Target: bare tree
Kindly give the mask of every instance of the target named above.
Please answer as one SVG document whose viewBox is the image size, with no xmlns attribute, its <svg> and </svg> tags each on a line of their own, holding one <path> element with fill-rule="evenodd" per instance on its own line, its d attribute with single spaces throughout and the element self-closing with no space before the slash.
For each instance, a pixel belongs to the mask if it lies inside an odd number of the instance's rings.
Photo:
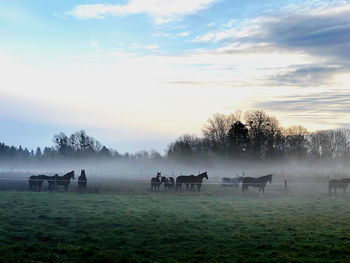
<svg viewBox="0 0 350 263">
<path fill-rule="evenodd" d="M 211 150 L 223 153 L 227 153 L 228 139 L 227 135 L 230 129 L 233 124 L 240 120 L 241 116 L 241 111 L 237 111 L 236 113 L 227 115 L 218 113 L 214 114 L 213 117 L 207 120 L 202 129 L 202 133 L 204 138 L 207 142 L 211 149 Z"/>
</svg>

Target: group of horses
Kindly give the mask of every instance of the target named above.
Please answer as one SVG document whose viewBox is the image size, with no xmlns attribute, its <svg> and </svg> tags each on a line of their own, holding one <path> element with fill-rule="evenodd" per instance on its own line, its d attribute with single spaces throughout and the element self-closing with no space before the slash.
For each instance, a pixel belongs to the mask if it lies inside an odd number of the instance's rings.
<svg viewBox="0 0 350 263">
<path fill-rule="evenodd" d="M 67 173 L 60 177 L 57 173 L 53 176 L 41 175 L 34 175 L 29 177 L 29 190 L 31 191 L 40 192 L 41 190 L 42 185 L 46 180 L 48 183 L 48 189 L 50 192 L 55 191 L 57 191 L 58 187 L 59 186 L 63 186 L 65 191 L 67 191 L 70 183 L 70 180 L 73 179 L 74 180 L 75 173 L 76 172 L 72 171 L 68 173 Z M 78 178 L 78 191 L 81 192 L 85 192 L 87 187 L 87 179 L 86 175 L 85 170 L 81 170 L 81 174 Z"/>
<path fill-rule="evenodd" d="M 161 172 L 157 172 L 157 175 L 151 179 L 151 192 L 159 192 L 161 184 L 165 185 L 163 190 L 168 191 L 181 190 L 183 184 L 187 185 L 185 189 L 200 192 L 202 183 L 204 178 L 208 180 L 208 176 L 207 172 L 201 173 L 197 175 L 181 175 L 176 178 L 176 180 L 172 177 L 166 177 L 161 175 Z M 75 171 L 72 171 L 61 176 L 57 174 L 53 176 L 41 175 L 34 175 L 29 177 L 29 187 L 30 191 L 40 192 L 43 184 L 46 180 L 48 183 L 48 189 L 50 192 L 58 190 L 58 186 L 63 186 L 66 192 L 72 178 L 74 180 Z M 232 187 L 237 189 L 241 183 L 243 193 L 247 192 L 248 188 L 251 187 L 258 188 L 259 192 L 264 193 L 267 182 L 272 182 L 272 173 L 258 178 L 250 177 L 241 177 L 237 176 L 232 178 L 226 177 L 222 178 L 222 186 L 227 187 Z M 350 182 L 350 178 L 345 178 L 343 179 L 333 179 L 329 181 L 329 196 L 333 192 L 336 194 L 337 189 L 342 189 L 344 194 Z M 78 192 L 85 192 L 87 188 L 87 179 L 85 170 L 81 170 L 81 174 L 78 178 Z"/>
<path fill-rule="evenodd" d="M 238 189 L 240 183 L 242 183 L 242 191 L 243 193 L 247 191 L 249 186 L 259 188 L 259 192 L 263 192 L 264 194 L 264 189 L 268 180 L 271 184 L 272 179 L 272 175 L 271 174 L 256 178 L 250 177 L 238 177 L 230 178 L 226 177 L 222 178 L 222 186 L 227 187 L 232 187 Z M 350 182 L 350 178 L 344 178 L 342 179 L 334 179 L 330 180 L 328 186 L 329 190 L 329 194 L 331 197 L 332 193 L 332 191 L 335 195 L 337 193 L 337 189 L 342 189 L 344 194 Z"/>
<path fill-rule="evenodd" d="M 226 177 L 222 178 L 222 186 L 227 187 L 232 187 L 238 189 L 240 183 L 242 183 L 242 191 L 243 193 L 247 192 L 247 191 L 249 187 L 253 187 L 258 188 L 259 192 L 265 193 L 264 192 L 264 190 L 266 186 L 267 182 L 272 182 L 272 173 L 267 175 L 256 178 L 252 177 L 242 177 L 236 176 L 238 177 L 230 178 Z"/>
<path fill-rule="evenodd" d="M 198 192 L 200 192 L 202 183 L 205 177 L 208 181 L 208 177 L 207 172 L 201 173 L 197 176 L 193 175 L 182 175 L 177 177 L 175 181 L 173 177 L 169 177 L 161 176 L 161 172 L 157 172 L 157 175 L 151 179 L 151 191 L 158 192 L 159 192 L 160 187 L 163 183 L 165 191 L 177 190 L 181 190 L 183 184 L 185 184 L 187 190 L 191 190 L 195 191 L 197 189 Z"/>
<path fill-rule="evenodd" d="M 193 175 L 179 175 L 175 181 L 173 177 L 166 177 L 161 175 L 161 172 L 158 172 L 156 176 L 151 179 L 151 191 L 155 192 L 159 192 L 160 186 L 164 184 L 164 191 L 176 190 L 180 190 L 185 183 L 187 191 L 188 190 L 196 191 L 200 192 L 202 183 L 204 178 L 208 180 L 208 176 L 207 172 L 201 173 L 197 176 Z M 264 193 L 265 188 L 267 182 L 272 182 L 272 174 L 268 174 L 257 178 L 249 177 L 236 177 L 232 178 L 224 177 L 222 180 L 222 185 L 226 188 L 227 186 L 232 187 L 238 188 L 240 183 L 242 183 L 242 193 L 247 192 L 249 187 L 253 187 L 258 188 L 260 192 Z"/>
</svg>

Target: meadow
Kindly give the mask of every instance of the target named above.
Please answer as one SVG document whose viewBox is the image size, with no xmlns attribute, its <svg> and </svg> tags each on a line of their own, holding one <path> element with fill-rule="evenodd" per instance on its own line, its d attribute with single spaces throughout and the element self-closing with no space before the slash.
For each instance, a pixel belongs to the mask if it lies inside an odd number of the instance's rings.
<svg viewBox="0 0 350 263">
<path fill-rule="evenodd" d="M 89 193 L 81 194 L 72 191 L 65 193 L 14 191 L 0 191 L 0 262 L 350 262 L 350 194 L 329 197 L 325 185 L 305 186 L 291 185 L 285 193 L 280 186 L 268 185 L 266 194 L 263 195 L 252 189 L 244 195 L 238 190 L 229 189 L 225 191 L 217 185 L 203 185 L 202 193 L 194 193 L 183 191 L 179 193 L 151 193 L 144 185 L 135 189 L 132 183 L 116 186 L 113 191 L 100 192 L 91 186 Z"/>
</svg>

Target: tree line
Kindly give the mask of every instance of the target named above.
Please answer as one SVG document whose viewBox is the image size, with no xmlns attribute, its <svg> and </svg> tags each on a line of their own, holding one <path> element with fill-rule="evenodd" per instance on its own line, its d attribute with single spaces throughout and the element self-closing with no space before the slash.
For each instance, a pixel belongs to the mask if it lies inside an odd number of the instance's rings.
<svg viewBox="0 0 350 263">
<path fill-rule="evenodd" d="M 282 127 L 276 117 L 270 115 L 262 110 L 252 110 L 242 113 L 240 110 L 230 114 L 214 114 L 203 126 L 201 136 L 186 134 L 180 137 L 169 145 L 167 151 L 168 158 L 192 161 L 198 159 L 210 161 L 216 158 L 223 158 L 231 160 L 274 160 L 283 159 L 316 160 L 320 159 L 335 160 L 347 160 L 350 156 L 350 129 L 345 129 L 325 130 L 310 132 L 305 128 L 301 126 L 291 126 L 286 128 Z"/>
<path fill-rule="evenodd" d="M 117 150 L 108 148 L 82 130 L 69 135 L 62 132 L 53 136 L 53 146 L 42 148 L 38 147 L 35 151 L 26 148 L 11 146 L 0 143 L 0 160 L 45 160 L 59 158 L 77 159 L 82 158 L 107 159 L 123 159 L 162 160 L 167 159 L 188 162 L 196 161 L 211 162 L 217 159 L 238 160 L 280 160 L 284 159 L 313 160 L 350 160 L 350 129 L 323 130 L 312 132 L 301 126 L 282 127 L 277 119 L 262 110 L 251 110 L 244 113 L 240 111 L 228 114 L 214 114 L 203 126 L 200 136 L 188 134 L 184 134 L 168 145 L 163 156 L 155 150 L 120 154 Z"/>
<path fill-rule="evenodd" d="M 53 141 L 54 145 L 50 147 L 45 147 L 42 149 L 37 147 L 36 151 L 32 150 L 30 151 L 26 148 L 5 145 L 4 143 L 0 143 L 0 160 L 50 160 L 59 158 L 76 159 L 92 158 L 93 159 L 161 159 L 161 154 L 154 150 L 148 151 L 140 151 L 132 154 L 128 153 L 120 154 L 117 150 L 104 146 L 97 140 L 91 136 L 90 136 L 83 130 L 74 133 L 69 136 L 62 132 L 53 136 Z"/>
</svg>

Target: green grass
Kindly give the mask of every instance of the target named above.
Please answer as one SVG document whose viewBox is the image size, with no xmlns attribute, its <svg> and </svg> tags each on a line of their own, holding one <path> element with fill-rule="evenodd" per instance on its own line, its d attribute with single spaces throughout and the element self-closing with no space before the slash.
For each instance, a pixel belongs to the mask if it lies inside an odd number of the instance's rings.
<svg viewBox="0 0 350 263">
<path fill-rule="evenodd" d="M 206 192 L 199 194 L 152 194 L 148 193 L 120 194 L 33 193 L 27 192 L 0 192 L 0 262 L 229 262 L 350 262 L 350 195 L 329 198 L 326 194 L 305 195 L 301 196 L 284 194 L 274 195 L 268 193 L 264 196 L 253 194 L 248 195 L 234 194 L 232 192 L 219 194 Z"/>
</svg>

